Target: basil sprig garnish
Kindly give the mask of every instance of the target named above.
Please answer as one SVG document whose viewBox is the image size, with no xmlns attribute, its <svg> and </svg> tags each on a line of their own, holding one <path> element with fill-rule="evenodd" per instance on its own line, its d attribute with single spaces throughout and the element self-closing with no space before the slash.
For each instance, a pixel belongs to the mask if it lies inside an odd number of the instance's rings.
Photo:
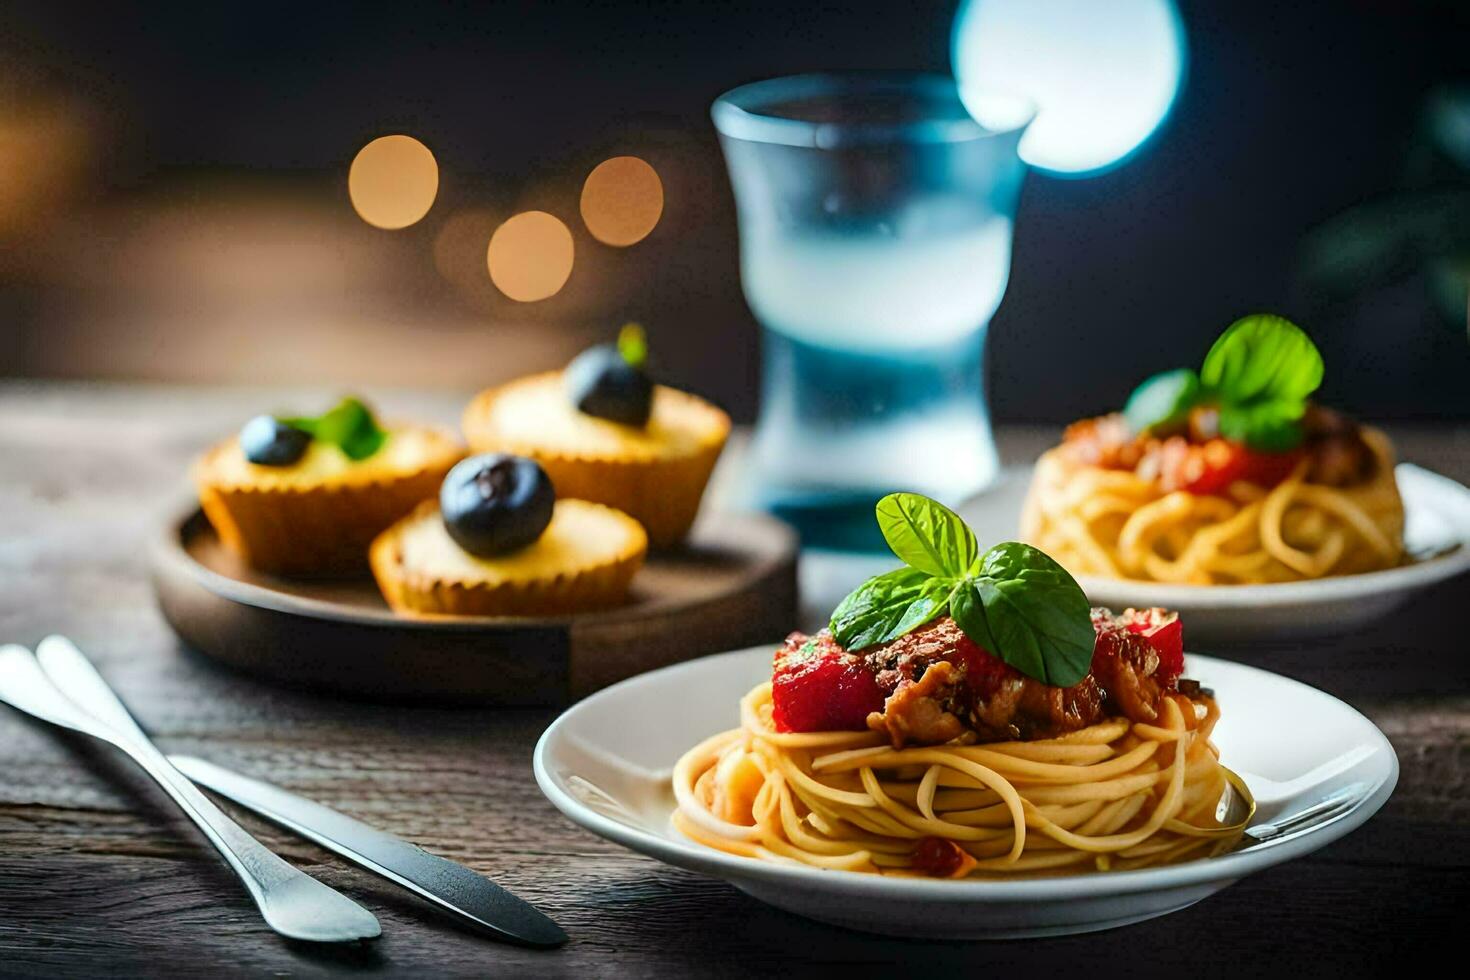
<svg viewBox="0 0 1470 980">
<path fill-rule="evenodd" d="M 381 449 L 387 438 L 387 432 L 379 426 L 371 411 L 357 398 L 347 397 L 321 416 L 280 418 L 282 423 L 306 432 L 317 440 L 338 446 L 344 454 L 357 462 L 370 457 Z"/>
<path fill-rule="evenodd" d="M 621 328 L 615 344 L 619 354 L 628 365 L 636 369 L 643 369 L 646 365 L 648 350 L 646 335 L 640 324 L 628 323 Z"/>
<path fill-rule="evenodd" d="M 1218 394 L 1220 429 L 1225 436 L 1263 450 L 1278 451 L 1292 448 L 1301 441 L 1300 421 L 1306 408 L 1308 398 L 1321 384 L 1325 368 L 1320 352 L 1303 330 L 1284 318 L 1259 314 L 1236 322 L 1214 343 L 1201 368 L 1200 381 L 1205 388 Z"/>
<path fill-rule="evenodd" d="M 932 499 L 913 493 L 897 493 L 884 497 L 875 508 L 879 525 L 890 548 L 907 565 L 868 580 L 843 600 L 832 614 L 830 627 L 835 639 L 849 651 L 889 642 L 948 612 L 968 638 L 1022 673 L 1046 684 L 1069 687 L 1079 682 L 1089 673 L 1096 635 L 1090 619 L 1090 604 L 1077 582 L 1049 556 L 1027 544 L 1006 541 L 981 554 L 974 534 L 957 514 Z"/>
<path fill-rule="evenodd" d="M 1189 411 L 1198 403 L 1201 389 L 1199 377 L 1193 369 L 1182 368 L 1156 374 L 1143 382 L 1133 391 L 1125 405 L 1124 416 L 1131 429 L 1136 432 L 1171 430 L 1180 426 L 1187 420 Z"/>
<path fill-rule="evenodd" d="M 1284 317 L 1258 313 L 1236 321 L 1214 342 L 1198 374 L 1186 368 L 1151 376 L 1134 390 L 1123 411 L 1131 430 L 1141 433 L 1164 433 L 1181 426 L 1194 406 L 1211 404 L 1218 409 L 1220 434 L 1260 451 L 1281 452 L 1295 448 L 1303 438 L 1300 424 L 1310 395 L 1320 386 L 1324 371 L 1322 356 L 1307 334 Z"/>
</svg>

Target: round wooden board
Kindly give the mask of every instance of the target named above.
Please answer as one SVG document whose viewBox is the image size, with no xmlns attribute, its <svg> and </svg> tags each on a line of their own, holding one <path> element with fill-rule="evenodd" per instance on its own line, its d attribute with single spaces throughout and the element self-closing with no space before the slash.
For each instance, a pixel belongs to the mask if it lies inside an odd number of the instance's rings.
<svg viewBox="0 0 1470 980">
<path fill-rule="evenodd" d="M 796 623 L 796 536 L 783 523 L 759 515 L 722 513 L 703 516 L 681 549 L 653 553 L 634 581 L 629 604 L 616 610 L 559 618 L 438 617 L 414 620 L 387 608 L 372 579 L 290 580 L 255 572 L 224 548 L 202 512 L 195 509 L 168 527 L 153 555 L 153 583 L 164 617 L 187 644 L 211 657 L 264 678 L 301 687 L 371 698 L 502 705 L 558 705 L 635 674 L 709 653 L 780 640 Z"/>
</svg>

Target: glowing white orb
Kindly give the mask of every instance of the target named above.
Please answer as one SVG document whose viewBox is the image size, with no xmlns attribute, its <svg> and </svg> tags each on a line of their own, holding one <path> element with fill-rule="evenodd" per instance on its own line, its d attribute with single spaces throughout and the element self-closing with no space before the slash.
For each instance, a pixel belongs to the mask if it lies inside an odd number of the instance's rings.
<svg viewBox="0 0 1470 980">
<path fill-rule="evenodd" d="M 1039 112 L 1022 139 L 1018 152 L 1030 165 L 1061 175 L 1084 175 L 1114 166 L 1140 146 L 1166 117 L 1176 97 L 1184 73 L 1186 53 L 1183 25 L 1173 0 L 964 0 L 955 18 L 951 46 L 954 72 L 962 93 L 1007 92 L 1029 97 Z M 988 124 L 978 96 L 965 97 L 968 108 L 982 124 Z"/>
</svg>

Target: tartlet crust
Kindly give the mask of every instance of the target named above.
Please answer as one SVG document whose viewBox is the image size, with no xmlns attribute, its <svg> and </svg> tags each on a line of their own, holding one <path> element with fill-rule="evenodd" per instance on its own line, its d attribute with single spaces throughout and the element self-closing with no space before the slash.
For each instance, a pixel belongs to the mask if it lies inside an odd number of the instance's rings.
<svg viewBox="0 0 1470 980">
<path fill-rule="evenodd" d="M 491 572 L 475 577 L 444 571 L 425 572 L 406 568 L 402 548 L 404 531 L 420 520 L 439 520 L 438 502 L 428 499 L 383 532 L 371 543 L 369 563 L 386 602 L 397 612 L 410 615 L 503 616 L 555 616 L 605 609 L 625 603 L 631 581 L 644 562 L 648 539 L 640 523 L 610 507 L 582 500 L 560 500 L 557 505 L 592 509 L 618 533 L 614 536 L 626 539 L 597 556 L 570 562 L 554 574 L 529 576 Z"/>
<path fill-rule="evenodd" d="M 650 448 L 641 444 L 615 448 L 551 445 L 495 424 L 493 407 L 504 394 L 522 385 L 560 384 L 561 372 L 547 372 L 481 391 L 467 406 L 462 421 L 465 438 L 474 452 L 507 452 L 535 459 L 545 469 L 560 497 L 595 501 L 629 514 L 643 525 L 653 548 L 668 548 L 680 542 L 692 527 L 706 486 L 732 427 L 728 414 L 693 394 L 662 386 L 655 387 L 655 397 L 668 406 L 690 438 L 687 445 Z"/>
<path fill-rule="evenodd" d="M 449 434 L 433 428 L 398 426 L 397 433 L 412 428 L 426 442 L 426 451 L 414 467 L 364 466 L 313 479 L 283 479 L 269 472 L 239 476 L 220 464 L 225 454 L 241 452 L 234 438 L 216 444 L 195 462 L 191 472 L 202 508 L 224 545 L 255 569 L 275 574 L 309 576 L 360 572 L 368 567 L 368 546 L 379 533 L 427 498 L 435 497 L 446 474 L 464 455 L 463 447 Z"/>
</svg>

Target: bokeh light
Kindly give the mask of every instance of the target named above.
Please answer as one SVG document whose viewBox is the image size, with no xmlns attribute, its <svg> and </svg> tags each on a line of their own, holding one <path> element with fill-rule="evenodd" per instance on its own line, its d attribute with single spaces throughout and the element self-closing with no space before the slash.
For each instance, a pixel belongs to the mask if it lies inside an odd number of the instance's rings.
<svg viewBox="0 0 1470 980">
<path fill-rule="evenodd" d="M 1027 96 L 1037 105 L 1038 115 L 1023 137 L 1018 151 L 1028 164 L 1061 175 L 1083 175 L 1115 166 L 1145 142 L 1169 113 L 1183 77 L 1186 56 L 1183 24 L 1172 0 L 965 0 L 956 16 L 952 38 L 952 66 L 968 108 L 982 124 L 991 125 L 979 95 L 989 90 Z"/>
<path fill-rule="evenodd" d="M 561 220 L 544 211 L 527 211 L 515 215 L 499 226 L 490 239 L 486 259 L 492 282 L 508 297 L 523 303 L 549 298 L 559 292 L 570 276 L 574 260 L 574 247 L 571 232 Z"/>
<path fill-rule="evenodd" d="M 363 220 L 376 227 L 392 230 L 408 227 L 424 217 L 436 199 L 439 181 L 438 167 L 432 153 L 423 143 L 407 135 L 390 135 L 373 140 L 360 150 L 350 168 L 348 180 L 350 198 L 355 209 Z"/>
<path fill-rule="evenodd" d="M 630 156 L 618 156 L 602 162 L 588 176 L 583 188 L 580 203 L 581 214 L 590 233 L 601 242 L 615 246 L 629 246 L 644 239 L 657 224 L 662 214 L 664 199 L 662 183 L 653 167 L 641 158 Z"/>
<path fill-rule="evenodd" d="M 94 161 L 95 142 L 89 106 L 63 100 L 14 98 L 6 101 L 6 78 L 0 78 L 0 163 L 0 241 L 11 246 L 17 237 L 41 232 L 64 219 L 67 211 L 81 196 L 89 177 L 94 179 L 100 172 L 88 165 Z M 42 257 L 23 249 L 7 249 L 7 254 L 0 254 L 0 269 L 38 260 Z"/>
<path fill-rule="evenodd" d="M 432 248 L 434 267 L 446 280 L 461 288 L 474 292 L 490 290 L 486 279 L 486 248 L 499 222 L 497 214 L 489 209 L 470 208 L 454 212 L 443 223 L 436 234 Z"/>
</svg>

